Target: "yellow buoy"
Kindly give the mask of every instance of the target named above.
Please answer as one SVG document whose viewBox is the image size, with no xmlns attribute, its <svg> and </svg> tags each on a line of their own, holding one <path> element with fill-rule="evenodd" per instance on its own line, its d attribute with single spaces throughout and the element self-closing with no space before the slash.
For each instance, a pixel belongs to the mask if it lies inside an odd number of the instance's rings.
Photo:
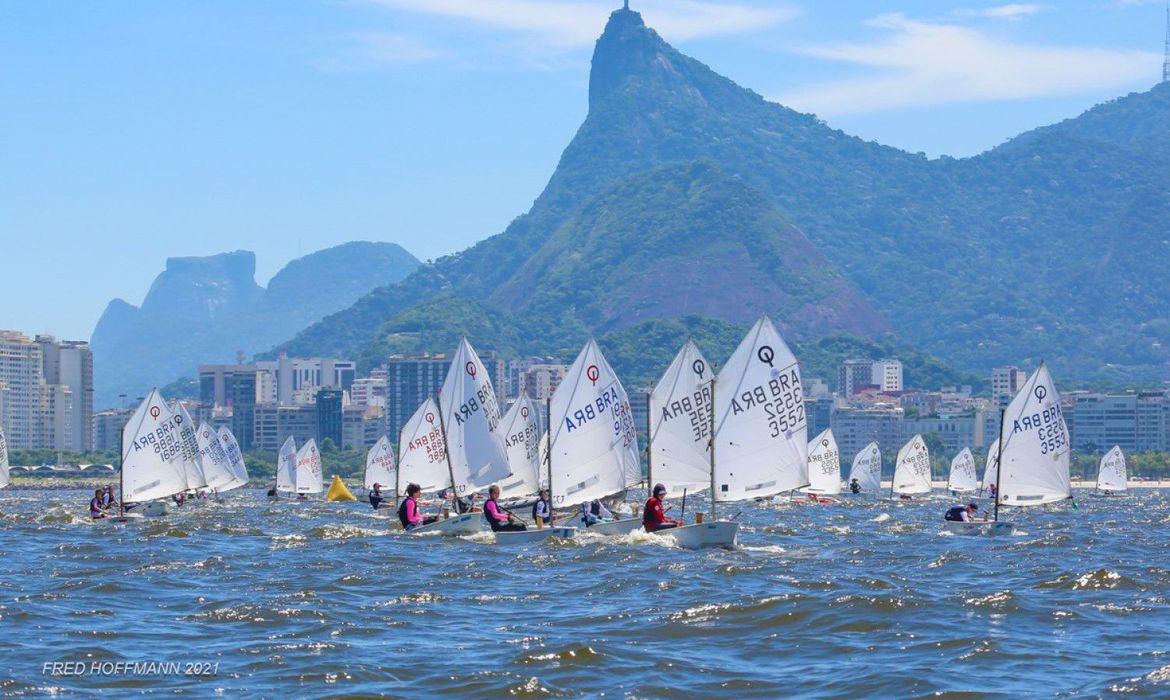
<svg viewBox="0 0 1170 700">
<path fill-rule="evenodd" d="M 356 501 L 356 499 L 338 475 L 334 475 L 326 496 L 326 501 Z"/>
</svg>

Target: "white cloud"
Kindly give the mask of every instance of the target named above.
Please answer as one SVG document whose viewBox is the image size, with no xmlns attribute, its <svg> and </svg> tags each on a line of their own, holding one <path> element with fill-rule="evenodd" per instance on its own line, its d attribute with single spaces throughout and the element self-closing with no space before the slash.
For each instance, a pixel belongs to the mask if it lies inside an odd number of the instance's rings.
<svg viewBox="0 0 1170 700">
<path fill-rule="evenodd" d="M 972 28 L 912 20 L 901 14 L 885 14 L 872 19 L 869 24 L 890 34 L 886 39 L 865 43 L 836 43 L 796 48 L 797 53 L 868 68 L 873 75 L 798 89 L 777 99 L 785 104 L 825 116 L 878 111 L 904 107 L 963 102 L 1008 100 L 1082 94 L 1089 91 L 1128 85 L 1145 77 L 1155 79 L 1160 56 L 1149 52 L 1092 48 L 1032 46 L 999 39 Z"/>
<path fill-rule="evenodd" d="M 363 32 L 347 35 L 344 40 L 347 45 L 339 54 L 318 62 L 318 67 L 324 71 L 337 72 L 359 72 L 387 67 L 408 66 L 450 58 L 454 55 L 450 52 L 430 46 L 408 35 L 385 32 Z"/>
<path fill-rule="evenodd" d="M 980 9 L 970 10 L 961 10 L 957 13 L 962 16 L 998 19 L 1018 20 L 1024 17 L 1036 14 L 1048 9 L 1047 6 L 1036 4 L 1006 4 L 1003 5 Z"/>
<path fill-rule="evenodd" d="M 389 8 L 465 21 L 491 29 L 523 34 L 547 47 L 570 49 L 592 46 L 603 29 L 609 14 L 616 6 L 615 0 L 367 0 L 374 4 Z M 758 31 L 788 21 L 799 14 L 798 10 L 785 6 L 766 8 L 704 0 L 646 0 L 634 3 L 634 9 L 642 13 L 647 24 L 659 32 L 668 40 L 679 41 L 708 36 Z"/>
</svg>

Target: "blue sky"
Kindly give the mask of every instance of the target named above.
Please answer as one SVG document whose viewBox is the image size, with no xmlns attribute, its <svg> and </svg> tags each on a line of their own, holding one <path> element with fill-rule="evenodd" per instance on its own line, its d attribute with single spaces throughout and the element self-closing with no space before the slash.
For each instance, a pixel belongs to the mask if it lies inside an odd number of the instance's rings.
<svg viewBox="0 0 1170 700">
<path fill-rule="evenodd" d="M 260 284 L 297 255 L 356 239 L 396 241 L 423 259 L 454 252 L 501 230 L 531 205 L 584 116 L 590 51 L 616 0 L 210 0 L 75 2 L 0 0 L 0 299 L 0 327 L 86 339 L 110 297 L 139 303 L 168 257 L 245 249 L 256 251 Z M 633 0 L 632 6 L 673 45 L 766 97 L 818 115 L 847 132 L 912 151 L 963 156 L 986 150 L 1029 128 L 1071 117 L 1098 102 L 1152 86 L 1160 77 L 1165 4 L 1140 0 L 1017 3 L 928 0 L 835 2 L 740 0 Z"/>
</svg>

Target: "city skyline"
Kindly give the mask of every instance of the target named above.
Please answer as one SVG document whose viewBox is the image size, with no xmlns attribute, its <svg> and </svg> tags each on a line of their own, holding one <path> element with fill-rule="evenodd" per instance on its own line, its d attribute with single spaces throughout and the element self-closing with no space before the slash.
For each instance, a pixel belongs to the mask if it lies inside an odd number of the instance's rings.
<svg viewBox="0 0 1170 700">
<path fill-rule="evenodd" d="M 184 6 L 109 5 L 98 8 L 50 3 L 11 8 L 1 33 L 12 60 L 0 83 L 15 108 L 0 116 L 6 133 L 16 134 L 0 172 L 9 185 L 0 198 L 0 226 L 13 259 L 0 291 L 24 302 L 5 306 L 0 327 L 86 340 L 107 300 L 118 296 L 138 304 L 167 257 L 210 254 L 242 248 L 257 251 L 261 284 L 289 259 L 347 240 L 394 240 L 423 259 L 451 253 L 502 230 L 540 191 L 585 112 L 583 89 L 593 42 L 616 2 L 491 2 L 372 0 L 367 2 Z M 663 37 L 771 100 L 816 113 L 851 134 L 926 154 L 970 155 L 1026 130 L 1073 116 L 1094 104 L 1156 83 L 1162 64 L 1163 5 L 1143 2 L 1083 3 L 1061 7 L 1037 4 L 839 3 L 831 11 L 802 3 L 645 1 L 632 4 Z"/>
</svg>

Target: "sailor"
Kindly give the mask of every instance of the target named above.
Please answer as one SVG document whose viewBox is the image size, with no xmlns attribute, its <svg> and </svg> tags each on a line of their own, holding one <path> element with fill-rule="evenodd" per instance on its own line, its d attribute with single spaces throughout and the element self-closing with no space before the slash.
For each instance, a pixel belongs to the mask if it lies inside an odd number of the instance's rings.
<svg viewBox="0 0 1170 700">
<path fill-rule="evenodd" d="M 601 522 L 610 521 L 614 519 L 613 515 L 598 498 L 592 501 L 583 505 L 583 519 L 587 527 Z"/>
<path fill-rule="evenodd" d="M 417 483 L 412 483 L 407 486 L 406 492 L 407 496 L 399 506 L 397 514 L 404 529 L 411 530 L 423 525 L 432 523 L 438 520 L 437 516 L 424 517 L 419 509 L 418 500 L 422 489 Z"/>
<path fill-rule="evenodd" d="M 89 505 L 90 515 L 93 520 L 109 517 L 103 505 L 104 497 L 104 491 L 99 488 L 95 490 L 95 495 Z"/>
<path fill-rule="evenodd" d="M 493 531 L 523 531 L 527 528 L 523 523 L 515 522 L 512 513 L 500 507 L 497 502 L 500 493 L 499 486 L 493 485 L 489 488 L 489 496 L 484 505 L 484 515 Z"/>
<path fill-rule="evenodd" d="M 368 496 L 369 502 L 374 510 L 378 510 L 381 504 L 384 500 L 380 492 L 380 484 L 376 482 Z"/>
<path fill-rule="evenodd" d="M 857 478 L 852 478 L 849 486 L 851 493 L 855 494 L 859 494 L 861 491 L 861 486 Z"/>
<path fill-rule="evenodd" d="M 479 510 L 475 503 L 478 494 L 474 492 L 465 497 L 457 497 L 455 500 L 456 511 L 460 514 L 475 512 L 478 512 Z"/>
<path fill-rule="evenodd" d="M 683 525 L 682 521 L 666 518 L 662 503 L 667 491 L 666 486 L 660 483 L 654 486 L 652 497 L 646 501 L 642 520 L 645 532 L 653 532 L 676 527 Z"/>
<path fill-rule="evenodd" d="M 954 506 L 948 510 L 944 517 L 948 521 L 953 521 L 970 522 L 974 521 L 978 508 L 977 504 L 972 502 L 965 505 Z M 988 519 L 985 513 L 983 520 Z"/>
<path fill-rule="evenodd" d="M 539 528 L 546 525 L 552 525 L 554 520 L 550 501 L 549 493 L 547 489 L 541 489 L 538 494 L 538 498 L 533 505 L 532 512 L 532 518 Z"/>
<path fill-rule="evenodd" d="M 109 484 L 106 488 L 103 498 L 103 508 L 107 510 L 114 506 L 118 505 L 118 504 L 114 496 L 113 487 Z"/>
</svg>

